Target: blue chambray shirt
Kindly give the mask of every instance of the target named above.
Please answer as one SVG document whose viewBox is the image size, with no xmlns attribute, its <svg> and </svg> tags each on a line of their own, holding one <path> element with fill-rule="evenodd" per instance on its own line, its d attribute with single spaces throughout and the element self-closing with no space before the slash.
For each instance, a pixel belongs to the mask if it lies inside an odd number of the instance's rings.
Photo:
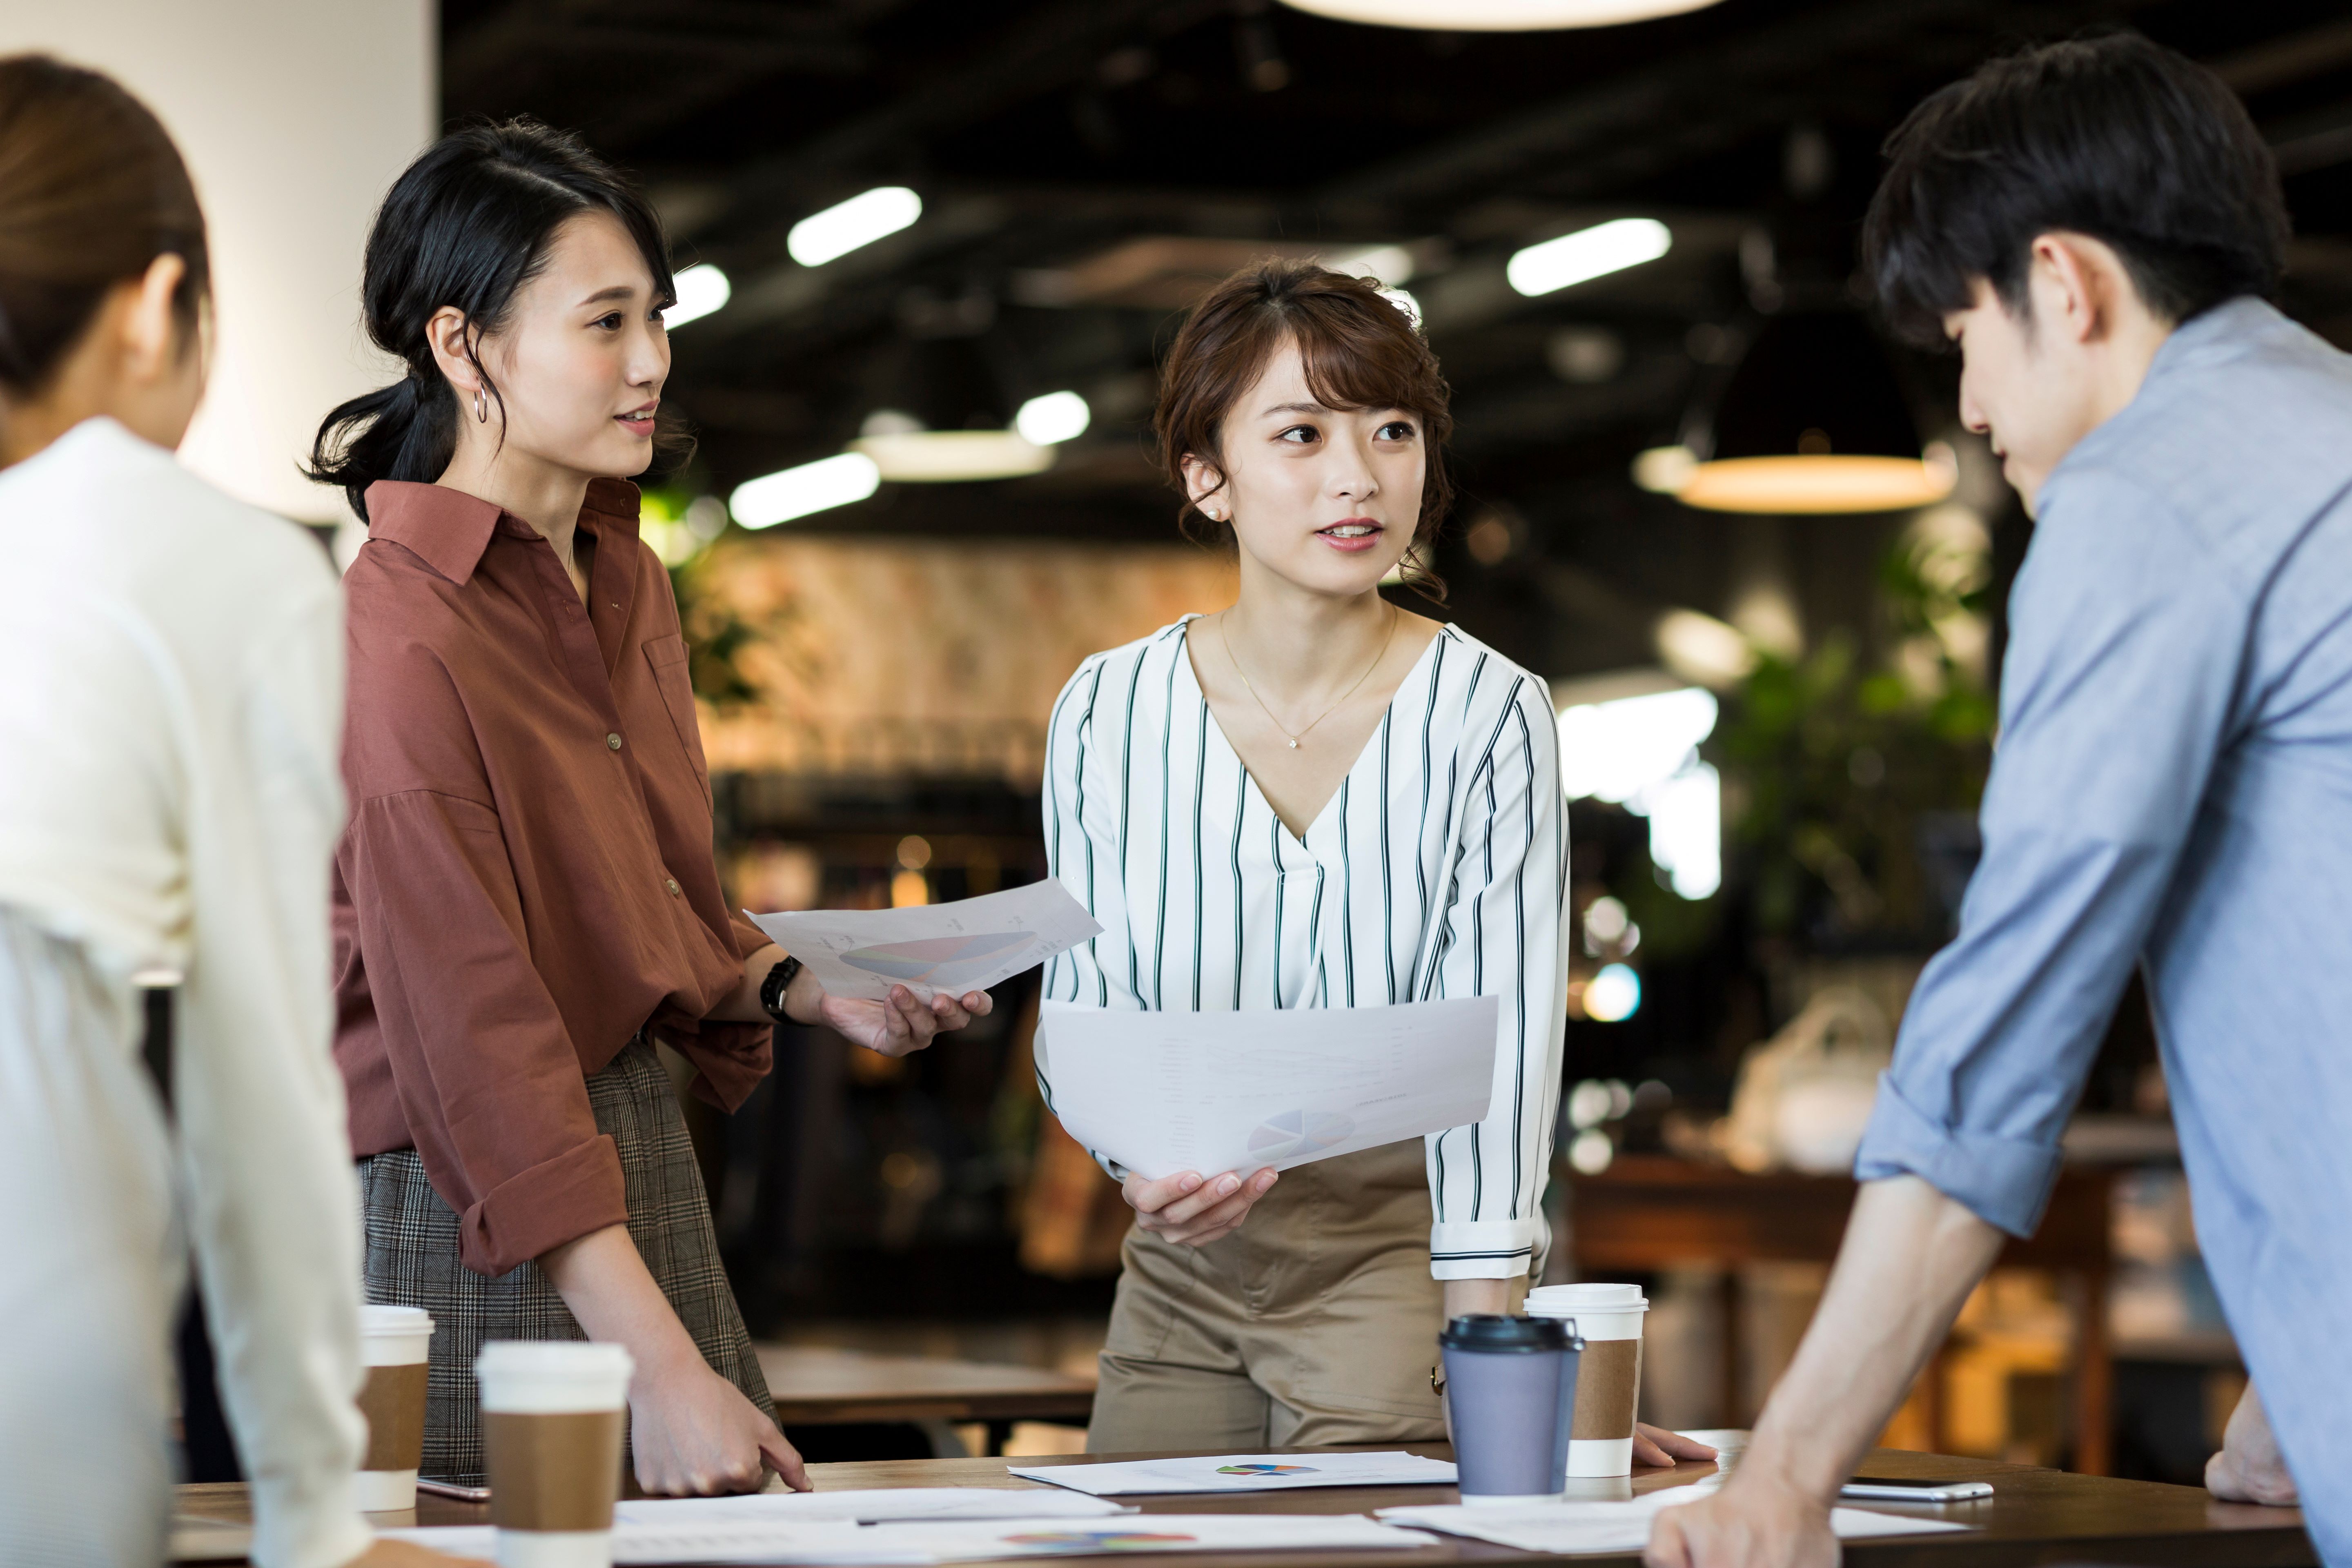
<svg viewBox="0 0 2352 1568">
<path fill-rule="evenodd" d="M 2144 964 L 2205 1258 L 2304 1496 L 2313 1537 L 2330 1564 L 2352 1566 L 2352 360 L 2257 300 L 2238 299 L 2183 323 L 2161 348 L 2137 398 L 2064 458 L 2045 486 L 2036 533 L 2012 595 L 2000 737 L 1981 812 L 1985 852 L 1964 900 L 1959 933 L 1922 974 L 1856 1163 L 1863 1180 L 1915 1173 L 1999 1228 L 2021 1236 L 2035 1229 L 2060 1169 L 2060 1136 L 2132 965 Z"/>
</svg>

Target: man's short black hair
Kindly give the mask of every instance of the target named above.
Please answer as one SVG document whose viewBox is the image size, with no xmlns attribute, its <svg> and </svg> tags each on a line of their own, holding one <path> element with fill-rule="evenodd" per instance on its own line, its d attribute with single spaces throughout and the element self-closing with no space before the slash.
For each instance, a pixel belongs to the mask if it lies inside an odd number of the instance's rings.
<svg viewBox="0 0 2352 1568">
<path fill-rule="evenodd" d="M 1864 254 L 1880 301 L 1896 332 L 1916 342 L 1943 344 L 1942 316 L 1970 305 L 1976 279 L 1987 279 L 2014 316 L 2027 313 L 2027 266 L 2033 239 L 2051 231 L 2076 232 L 2105 241 L 2121 256 L 2143 300 L 2155 314 L 2179 323 L 2238 295 L 2271 296 L 2283 269 L 2290 229 L 2274 161 L 2237 96 L 2211 71 L 2135 33 L 2116 33 L 2042 47 L 1986 63 L 1972 77 L 1942 89 L 1917 106 L 1885 145 L 1890 166 L 1866 216 Z"/>
</svg>

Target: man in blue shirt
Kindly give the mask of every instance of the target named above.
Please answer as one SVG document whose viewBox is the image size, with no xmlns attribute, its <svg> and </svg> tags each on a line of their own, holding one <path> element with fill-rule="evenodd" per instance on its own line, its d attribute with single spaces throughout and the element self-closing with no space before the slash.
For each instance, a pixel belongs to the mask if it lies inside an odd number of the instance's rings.
<svg viewBox="0 0 2352 1568">
<path fill-rule="evenodd" d="M 1923 973 L 1857 1163 L 1863 1190 L 1818 1317 L 1719 1496 L 1661 1514 L 1647 1556 L 1654 1568 L 1771 1568 L 1836 1562 L 1826 1509 L 2010 1235 L 2033 1232 L 2059 1171 L 2061 1132 L 2132 966 L 2144 966 L 2207 1263 L 2253 1379 L 2207 1480 L 2226 1498 L 2301 1504 L 2322 1557 L 2352 1568 L 2352 361 L 2265 304 L 2282 269 L 2288 230 L 2275 166 L 2241 105 L 2217 78 L 2138 37 L 2066 43 L 1995 62 L 1925 102 L 1895 134 L 1865 236 L 1874 282 L 1897 327 L 1958 344 L 1963 419 L 1989 436 L 2039 526 L 2013 593 L 1999 745 L 1982 811 L 1985 848 L 1955 940 Z"/>
</svg>

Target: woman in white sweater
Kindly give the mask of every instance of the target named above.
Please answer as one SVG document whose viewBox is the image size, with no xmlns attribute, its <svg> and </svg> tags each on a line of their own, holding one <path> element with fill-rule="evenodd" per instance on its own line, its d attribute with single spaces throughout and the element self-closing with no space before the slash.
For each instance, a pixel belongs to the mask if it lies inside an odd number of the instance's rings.
<svg viewBox="0 0 2352 1568">
<path fill-rule="evenodd" d="M 204 387 L 205 225 L 181 160 L 153 117 L 110 79 L 37 57 L 0 59 L 0 1563 L 152 1564 L 163 1559 L 170 1493 L 168 1333 L 194 1230 L 226 1397 L 256 1506 L 255 1561 L 270 1568 L 443 1563 L 414 1547 L 374 1542 L 348 1494 L 361 1447 L 358 1226 L 331 1037 L 327 870 L 343 808 L 337 772 L 342 656 L 338 584 L 315 544 L 290 524 L 226 499 L 172 459 Z M 144 968 L 183 973 L 174 1098 L 180 1166 L 141 1061 L 132 975 Z"/>
</svg>

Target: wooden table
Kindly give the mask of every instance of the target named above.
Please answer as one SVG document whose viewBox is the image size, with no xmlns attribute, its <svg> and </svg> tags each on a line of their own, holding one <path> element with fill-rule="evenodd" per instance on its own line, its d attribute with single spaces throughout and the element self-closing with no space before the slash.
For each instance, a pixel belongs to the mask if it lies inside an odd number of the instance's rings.
<svg viewBox="0 0 2352 1568">
<path fill-rule="evenodd" d="M 947 1421 L 987 1424 L 991 1453 L 1000 1452 L 1014 1421 L 1029 1420 L 1086 1425 L 1090 1419 L 1095 1391 L 1093 1381 L 1048 1369 L 938 1358 L 881 1355 L 845 1349 L 761 1343 L 756 1349 L 782 1427 L 879 1422 Z"/>
<path fill-rule="evenodd" d="M 1724 1269 L 1722 1379 L 1724 1417 L 1734 1424 L 1753 1415 L 1740 1408 L 1738 1266 L 1768 1261 L 1832 1263 L 1858 1189 L 1853 1179 L 1780 1173 L 1755 1174 L 1673 1158 L 1622 1155 L 1601 1175 L 1573 1175 L 1570 1184 L 1570 1247 L 1579 1278 L 1592 1279 L 1704 1262 Z M 2062 1175 L 2041 1227 L 2031 1240 L 2009 1239 L 1996 1266 L 2047 1269 L 2071 1282 L 2079 1330 L 2074 1360 L 2074 1470 L 2096 1476 L 2110 1468 L 2114 1364 L 2106 1321 L 2111 1258 L 2109 1194 L 2114 1173 L 2103 1168 L 2069 1166 Z M 1928 1416 L 1939 1442 L 1943 1437 L 1940 1393 L 1931 1367 Z"/>
<path fill-rule="evenodd" d="M 2315 1568 L 2317 1561 L 2296 1511 L 2216 1502 L 2200 1489 L 2081 1476 L 2015 1465 L 1883 1450 L 1868 1459 L 1869 1473 L 1988 1479 L 1998 1489 L 1990 1501 L 1937 1507 L 1867 1504 L 1886 1512 L 1925 1512 L 1979 1526 L 1971 1532 L 1843 1543 L 1844 1568 L 2014 1568 L 2053 1563 L 2127 1563 L 2146 1568 Z M 1630 1553 L 1558 1558 L 1464 1539 L 1444 1537 L 1422 1552 L 1167 1554 L 1169 1568 L 1427 1568 L 1454 1563 L 1528 1564 L 1572 1561 L 1582 1568 L 1626 1568 L 1639 1558 Z M 1271 1495 L 1126 1498 L 1148 1512 L 1353 1513 L 1391 1506 L 1454 1502 L 1450 1487 L 1297 1489 Z M 819 1465 L 809 1468 L 819 1490 L 913 1486 L 1027 1487 L 998 1459 L 941 1459 Z M 179 1510 L 184 1519 L 208 1521 L 223 1543 L 247 1521 L 244 1487 L 180 1488 Z M 1693 1483 L 1715 1471 L 1711 1464 L 1643 1472 L 1631 1482 L 1573 1482 L 1600 1497 Z M 464 1504 L 422 1498 L 414 1523 L 477 1523 L 488 1520 L 488 1506 Z M 1445 1444 L 1404 1446 L 1418 1454 L 1450 1459 Z M 1072 1457 L 1023 1461 L 1034 1465 L 1087 1464 L 1097 1459 Z M 379 1515 L 383 1523 L 411 1522 L 407 1516 Z M 180 1535 L 175 1534 L 174 1559 L 183 1561 Z"/>
</svg>

